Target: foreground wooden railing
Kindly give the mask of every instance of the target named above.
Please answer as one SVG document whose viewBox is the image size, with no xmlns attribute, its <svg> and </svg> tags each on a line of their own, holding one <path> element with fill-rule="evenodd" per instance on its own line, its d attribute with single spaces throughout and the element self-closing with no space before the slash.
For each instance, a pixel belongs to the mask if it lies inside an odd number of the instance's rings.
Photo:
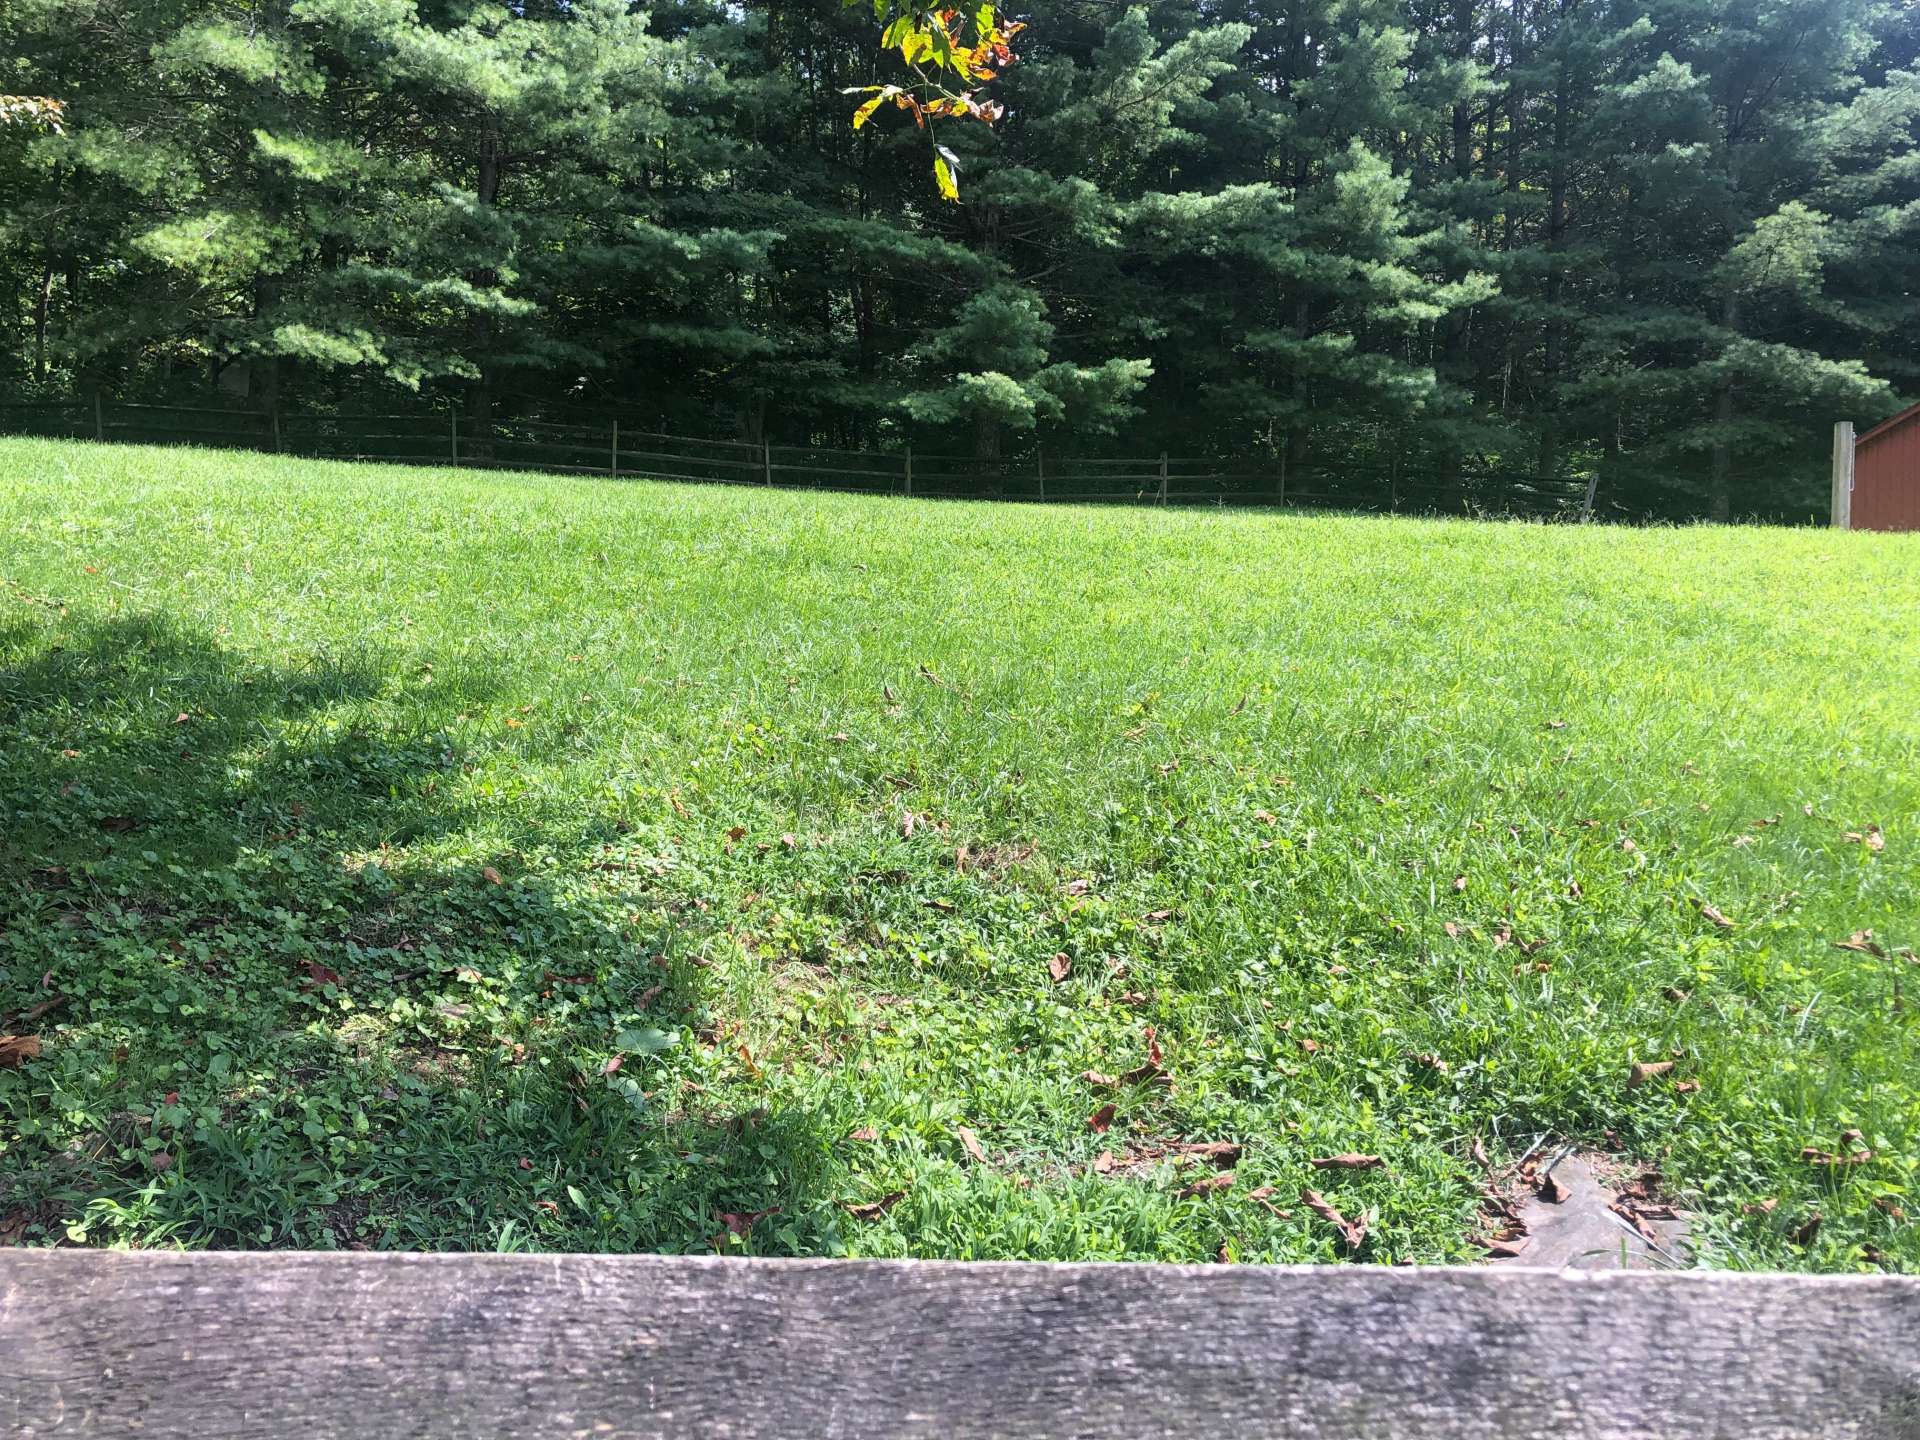
<svg viewBox="0 0 1920 1440">
<path fill-rule="evenodd" d="M 1920 1436 L 1920 1279 L 1442 1269 L 1209 1267 L 722 1260 L 666 1257 L 28 1251 L 0 1251 L 0 1425 L 9 1436 L 300 1437 L 497 1436 L 824 1437 L 1363 1437 L 1374 1440 L 1846 1437 L 1897 1440 Z"/>
</svg>

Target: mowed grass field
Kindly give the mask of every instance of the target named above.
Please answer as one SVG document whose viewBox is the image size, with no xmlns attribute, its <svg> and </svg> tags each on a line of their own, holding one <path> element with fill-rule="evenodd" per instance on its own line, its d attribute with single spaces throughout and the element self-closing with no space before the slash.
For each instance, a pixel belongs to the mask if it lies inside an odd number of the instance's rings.
<svg viewBox="0 0 1920 1440">
<path fill-rule="evenodd" d="M 1660 1167 L 1710 1266 L 1920 1270 L 1915 1134 L 1919 1113 L 1920 734 L 1920 538 L 1741 528 L 1632 531 L 1495 523 L 940 504 L 8 440 L 0 449 L 0 1011 L 16 1041 L 0 1079 L 0 1236 L 17 1243 L 651 1250 L 810 1255 L 1452 1262 L 1477 1257 L 1483 1167 L 1567 1143 Z M 1304 1186 L 1367 1230 L 1356 1247 L 1298 1199 Z M 1366 1171 L 1312 1167 L 1343 1152 L 1380 1156 Z M 1177 1147 L 1235 1144 L 1229 1163 Z"/>
</svg>

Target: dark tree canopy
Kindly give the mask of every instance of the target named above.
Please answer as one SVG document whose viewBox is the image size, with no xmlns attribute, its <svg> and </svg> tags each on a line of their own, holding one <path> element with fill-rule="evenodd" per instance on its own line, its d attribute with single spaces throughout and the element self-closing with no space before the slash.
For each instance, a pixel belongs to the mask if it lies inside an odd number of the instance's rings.
<svg viewBox="0 0 1920 1440">
<path fill-rule="evenodd" d="M 1920 8 L 1871 0 L 1227 0 L 940 11 L 837 0 L 585 0 L 504 6 L 433 0 L 176 0 L 166 6 L 15 0 L 0 16 L 0 194 L 0 391 L 177 396 L 244 362 L 252 398 L 324 405 L 400 389 L 458 401 L 482 420 L 498 408 L 613 402 L 688 432 L 864 446 L 909 436 L 991 457 L 1044 447 L 1254 457 L 1274 464 L 1485 466 L 1559 475 L 1595 472 L 1651 513 L 1804 513 L 1818 498 L 1829 422 L 1875 419 L 1918 391 Z"/>
</svg>

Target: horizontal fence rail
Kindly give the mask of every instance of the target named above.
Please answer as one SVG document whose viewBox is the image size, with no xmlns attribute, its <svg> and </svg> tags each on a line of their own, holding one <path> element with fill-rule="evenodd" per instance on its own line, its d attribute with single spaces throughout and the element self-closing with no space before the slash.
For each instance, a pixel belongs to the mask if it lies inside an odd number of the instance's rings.
<svg viewBox="0 0 1920 1440">
<path fill-rule="evenodd" d="M 0 1422 L 11 1436 L 380 1436 L 729 1437 L 733 1440 L 805 1440 L 1293 1437 L 1297 1440 L 1801 1440 L 1910 1440 L 1920 1432 L 1920 1279 L 1528 1270 L 743 1260 L 710 1257 L 148 1252 L 0 1249 Z"/>
<path fill-rule="evenodd" d="M 0 403 L 0 433 L 258 450 L 313 458 L 543 471 L 583 475 L 777 486 L 908 496 L 1099 504 L 1279 506 L 1407 513 L 1498 514 L 1564 519 L 1590 519 L 1595 499 L 1593 479 L 1532 476 L 1458 468 L 1440 472 L 1361 464 L 1294 466 L 1230 457 L 1076 457 L 1044 453 L 1017 460 L 713 439 L 631 427 L 611 418 L 578 423 L 540 418 L 497 418 L 483 426 L 458 411 L 398 413 L 329 413 L 128 403 L 100 399 Z"/>
</svg>

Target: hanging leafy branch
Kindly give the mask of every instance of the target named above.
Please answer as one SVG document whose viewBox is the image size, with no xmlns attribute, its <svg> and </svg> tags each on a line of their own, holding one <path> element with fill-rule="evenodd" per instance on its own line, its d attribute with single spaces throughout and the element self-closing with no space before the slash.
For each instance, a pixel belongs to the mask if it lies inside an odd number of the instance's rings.
<svg viewBox="0 0 1920 1440">
<path fill-rule="evenodd" d="M 64 115 L 64 102 L 47 97 L 0 95 L 0 125 L 21 125 L 61 132 Z"/>
<path fill-rule="evenodd" d="M 853 112 L 852 125 L 858 131 L 888 102 L 911 115 L 932 143 L 934 176 L 944 199 L 958 201 L 958 158 L 951 149 L 939 143 L 930 121 L 941 116 L 975 119 L 991 125 L 1005 110 L 999 102 L 979 99 L 979 89 L 1015 60 L 1010 42 L 1026 25 L 1008 20 L 992 0 L 985 0 L 972 9 L 931 8 L 902 0 L 872 0 L 877 19 L 883 22 L 882 46 L 897 51 L 915 79 L 905 84 L 891 83 L 849 88 L 843 93 L 867 96 Z M 846 0 L 850 6 L 867 0 Z"/>
</svg>

